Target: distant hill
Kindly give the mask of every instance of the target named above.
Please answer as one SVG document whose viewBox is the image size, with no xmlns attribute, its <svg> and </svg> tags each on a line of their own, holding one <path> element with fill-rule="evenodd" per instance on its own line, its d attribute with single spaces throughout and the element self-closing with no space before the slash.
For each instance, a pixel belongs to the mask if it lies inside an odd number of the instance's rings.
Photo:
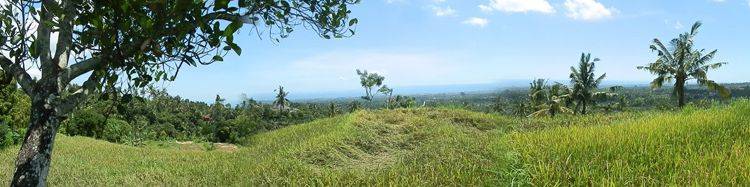
<svg viewBox="0 0 750 187">
<path fill-rule="evenodd" d="M 394 86 L 394 94 L 409 95 L 443 94 L 451 94 L 464 92 L 467 93 L 484 93 L 495 92 L 510 88 L 526 88 L 532 80 L 517 79 L 519 80 L 505 80 L 491 83 L 473 84 L 436 85 L 416 86 Z M 290 90 L 289 98 L 293 100 L 326 100 L 340 98 L 355 98 L 361 96 L 364 92 L 358 87 L 350 90 L 336 91 L 310 92 L 295 92 L 294 90 Z M 629 81 L 605 81 L 602 85 L 603 87 L 616 85 L 623 86 L 647 86 L 649 82 Z M 269 102 L 273 100 L 275 95 L 272 92 L 267 94 L 262 94 L 250 95 L 249 97 L 265 102 Z M 552 80 L 549 82 L 556 82 L 567 83 L 568 80 Z M 230 102 L 235 103 L 238 99 L 229 98 Z"/>
</svg>

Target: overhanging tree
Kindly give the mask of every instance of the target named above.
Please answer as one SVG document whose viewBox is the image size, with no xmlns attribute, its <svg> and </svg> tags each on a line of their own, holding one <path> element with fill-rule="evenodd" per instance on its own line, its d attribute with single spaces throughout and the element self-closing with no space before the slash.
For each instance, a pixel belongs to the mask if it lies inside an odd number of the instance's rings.
<svg viewBox="0 0 750 187">
<path fill-rule="evenodd" d="M 32 1 L 8 0 L 0 6 L 0 68 L 12 75 L 23 91 L 31 97 L 32 102 L 30 123 L 18 156 L 12 184 L 19 186 L 43 186 L 48 173 L 55 136 L 61 121 L 84 99 L 123 82 L 132 87 L 142 87 L 153 81 L 174 80 L 182 66 L 206 65 L 221 60 L 230 51 L 240 54 L 242 50 L 235 42 L 233 36 L 244 26 L 251 32 L 277 40 L 286 37 L 297 27 L 312 29 L 322 38 L 338 38 L 353 34 L 351 28 L 358 20 L 349 18 L 349 5 L 356 4 L 360 0 L 244 0 L 236 1 L 222 0 L 207 1 L 197 0 L 63 0 L 59 1 L 47 0 Z M 81 77 L 82 86 L 69 93 L 64 92 L 75 78 Z M 36 68 L 41 69 L 41 77 L 34 79 L 27 71 Z"/>
</svg>

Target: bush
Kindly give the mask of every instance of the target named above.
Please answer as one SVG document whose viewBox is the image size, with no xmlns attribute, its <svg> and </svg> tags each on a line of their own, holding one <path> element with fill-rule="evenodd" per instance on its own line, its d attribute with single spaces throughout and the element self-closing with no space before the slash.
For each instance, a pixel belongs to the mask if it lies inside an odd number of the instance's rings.
<svg viewBox="0 0 750 187">
<path fill-rule="evenodd" d="M 104 132 L 104 128 L 106 119 L 103 115 L 97 112 L 90 110 L 83 110 L 73 113 L 70 119 L 65 122 L 64 127 L 65 127 L 64 134 L 72 136 L 85 136 L 97 138 L 100 138 Z"/>
<path fill-rule="evenodd" d="M 104 139 L 108 141 L 118 143 L 122 143 L 126 142 L 131 139 L 133 129 L 129 123 L 123 120 L 117 119 L 106 119 L 106 125 L 101 136 Z"/>
<path fill-rule="evenodd" d="M 2 121 L 0 121 L 0 149 L 1 149 L 14 145 L 15 142 L 14 137 L 15 137 L 14 133 L 6 123 Z"/>
</svg>

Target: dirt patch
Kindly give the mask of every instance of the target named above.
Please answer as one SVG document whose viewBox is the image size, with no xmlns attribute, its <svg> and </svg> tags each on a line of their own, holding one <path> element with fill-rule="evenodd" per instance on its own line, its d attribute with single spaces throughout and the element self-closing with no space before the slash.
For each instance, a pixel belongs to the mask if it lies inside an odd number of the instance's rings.
<svg viewBox="0 0 750 187">
<path fill-rule="evenodd" d="M 238 150 L 239 148 L 239 147 L 233 144 L 223 143 L 214 143 L 215 150 L 229 152 L 234 152 Z"/>
<path fill-rule="evenodd" d="M 236 151 L 240 148 L 236 145 L 227 143 L 212 143 L 208 142 L 202 143 L 196 143 L 192 141 L 176 141 L 177 147 L 180 150 L 204 151 L 213 151 L 234 152 Z"/>
</svg>

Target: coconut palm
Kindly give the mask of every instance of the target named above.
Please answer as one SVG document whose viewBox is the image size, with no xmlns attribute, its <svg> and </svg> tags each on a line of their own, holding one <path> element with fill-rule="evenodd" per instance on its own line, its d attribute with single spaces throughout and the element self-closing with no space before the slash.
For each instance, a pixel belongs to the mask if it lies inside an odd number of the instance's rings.
<svg viewBox="0 0 750 187">
<path fill-rule="evenodd" d="M 692 27 L 690 31 L 679 35 L 678 38 L 672 39 L 669 44 L 671 48 L 667 48 L 659 39 L 654 39 L 650 47 L 654 51 L 656 51 L 658 56 L 655 62 L 647 64 L 646 66 L 639 66 L 638 69 L 646 70 L 657 76 L 651 83 L 651 87 L 655 89 L 662 87 L 663 84 L 674 82 L 674 89 L 673 94 L 678 97 L 678 106 L 683 107 L 686 101 L 685 94 L 685 86 L 687 81 L 695 79 L 698 85 L 707 87 L 710 90 L 718 92 L 721 97 L 726 98 L 731 95 L 729 90 L 716 82 L 708 79 L 707 75 L 707 71 L 719 68 L 727 62 L 711 63 L 718 50 L 708 51 L 702 49 L 698 50 L 694 49 L 694 39 L 698 32 L 698 29 L 702 26 L 701 22 L 696 22 Z"/>
<path fill-rule="evenodd" d="M 279 88 L 274 92 L 277 92 L 276 98 L 273 102 L 273 105 L 279 109 L 283 111 L 284 110 L 288 107 L 287 106 L 290 102 L 287 98 L 287 97 L 289 93 L 284 91 L 284 87 L 283 86 L 279 86 Z"/>
<path fill-rule="evenodd" d="M 568 87 L 560 83 L 556 83 L 551 86 L 542 86 L 546 89 L 538 90 L 536 92 L 546 92 L 543 94 L 536 94 L 545 96 L 541 105 L 536 106 L 536 111 L 528 116 L 532 117 L 547 116 L 554 117 L 558 114 L 567 113 L 573 113 L 572 110 L 565 106 L 566 101 L 570 99 L 571 96 Z"/>
<path fill-rule="evenodd" d="M 571 65 L 571 72 L 570 76 L 572 87 L 572 93 L 571 97 L 575 104 L 575 108 L 574 113 L 587 114 L 587 108 L 590 104 L 593 105 L 593 98 L 599 85 L 606 76 L 606 74 L 603 74 L 597 78 L 594 72 L 595 70 L 595 63 L 601 60 L 597 58 L 591 59 L 591 54 L 582 53 L 579 64 L 577 69 Z"/>
<path fill-rule="evenodd" d="M 543 101 L 547 98 L 545 90 L 547 85 L 547 84 L 545 79 L 537 79 L 531 82 L 530 85 L 529 92 L 528 96 L 529 100 L 529 107 L 530 107 L 532 111 L 537 111 L 540 109 L 536 107 L 543 105 L 542 104 L 546 101 Z"/>
</svg>

